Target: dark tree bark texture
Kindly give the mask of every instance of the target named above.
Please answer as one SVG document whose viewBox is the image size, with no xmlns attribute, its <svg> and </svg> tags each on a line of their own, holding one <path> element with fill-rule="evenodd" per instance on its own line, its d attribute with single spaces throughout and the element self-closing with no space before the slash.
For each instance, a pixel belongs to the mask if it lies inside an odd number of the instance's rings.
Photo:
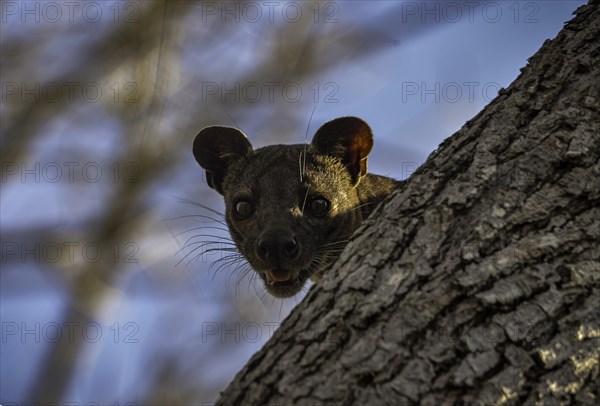
<svg viewBox="0 0 600 406">
<path fill-rule="evenodd" d="M 219 404 L 429 404 L 531 404 L 599 404 L 600 306 L 600 163 L 600 0 L 577 9 L 576 14 L 553 41 L 546 41 L 517 79 L 479 114 L 440 146 L 411 178 L 369 218 L 356 234 L 337 263 L 297 307 L 261 351 L 254 355 L 222 394 Z"/>
</svg>

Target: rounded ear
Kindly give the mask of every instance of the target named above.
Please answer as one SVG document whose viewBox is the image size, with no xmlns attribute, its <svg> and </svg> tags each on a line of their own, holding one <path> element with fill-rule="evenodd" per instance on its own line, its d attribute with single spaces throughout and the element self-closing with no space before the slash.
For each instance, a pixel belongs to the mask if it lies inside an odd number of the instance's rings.
<svg viewBox="0 0 600 406">
<path fill-rule="evenodd" d="M 318 153 L 333 156 L 340 158 L 343 164 L 348 168 L 353 184 L 357 185 L 360 180 L 367 172 L 367 157 L 373 146 L 373 137 L 371 129 L 365 121 L 356 117 L 341 117 L 328 122 L 322 125 L 317 131 L 311 143 Z"/>
<path fill-rule="evenodd" d="M 219 126 L 212 126 L 203 128 L 196 136 L 193 145 L 193 153 L 196 160 L 206 171 L 207 182 L 210 187 L 223 194 L 222 184 L 229 166 L 232 162 L 251 153 L 253 150 L 251 145 L 244 133 L 235 128 Z"/>
</svg>

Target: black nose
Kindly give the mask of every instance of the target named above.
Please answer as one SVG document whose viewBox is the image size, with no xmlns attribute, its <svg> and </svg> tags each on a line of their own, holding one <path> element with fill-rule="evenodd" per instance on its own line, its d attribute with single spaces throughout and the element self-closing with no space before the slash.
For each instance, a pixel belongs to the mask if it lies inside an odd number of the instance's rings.
<svg viewBox="0 0 600 406">
<path fill-rule="evenodd" d="M 275 230 L 269 230 L 264 232 L 257 243 L 257 256 L 263 260 L 279 265 L 296 259 L 299 253 L 299 248 L 296 237 L 291 231 L 283 229 L 277 229 Z"/>
</svg>

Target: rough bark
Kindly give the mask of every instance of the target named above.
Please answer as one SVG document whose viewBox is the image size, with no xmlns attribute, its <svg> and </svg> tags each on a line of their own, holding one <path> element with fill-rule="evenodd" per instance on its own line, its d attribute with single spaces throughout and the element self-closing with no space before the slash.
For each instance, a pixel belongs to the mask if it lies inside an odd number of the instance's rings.
<svg viewBox="0 0 600 406">
<path fill-rule="evenodd" d="M 600 105 L 600 2 L 595 0 L 580 8 L 554 41 L 545 42 L 518 78 L 475 118 L 440 146 L 391 199 L 377 209 L 357 233 L 334 267 L 295 309 L 261 351 L 254 355 L 223 393 L 218 404 L 520 404 L 596 404 L 600 398 L 599 383 L 600 328 L 600 223 Z"/>
</svg>

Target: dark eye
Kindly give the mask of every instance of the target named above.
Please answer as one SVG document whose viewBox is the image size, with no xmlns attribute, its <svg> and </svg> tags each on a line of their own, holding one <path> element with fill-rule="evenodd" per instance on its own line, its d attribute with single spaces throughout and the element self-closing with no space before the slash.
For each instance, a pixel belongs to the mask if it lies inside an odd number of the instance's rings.
<svg viewBox="0 0 600 406">
<path fill-rule="evenodd" d="M 254 208 L 252 204 L 248 201 L 246 200 L 240 200 L 235 203 L 234 208 L 234 213 L 236 217 L 240 219 L 244 219 L 250 217 L 254 212 Z"/>
<path fill-rule="evenodd" d="M 326 199 L 320 196 L 315 196 L 309 200 L 308 205 L 307 203 L 307 208 L 311 215 L 318 217 L 323 217 L 329 212 L 330 208 L 330 202 Z"/>
</svg>

